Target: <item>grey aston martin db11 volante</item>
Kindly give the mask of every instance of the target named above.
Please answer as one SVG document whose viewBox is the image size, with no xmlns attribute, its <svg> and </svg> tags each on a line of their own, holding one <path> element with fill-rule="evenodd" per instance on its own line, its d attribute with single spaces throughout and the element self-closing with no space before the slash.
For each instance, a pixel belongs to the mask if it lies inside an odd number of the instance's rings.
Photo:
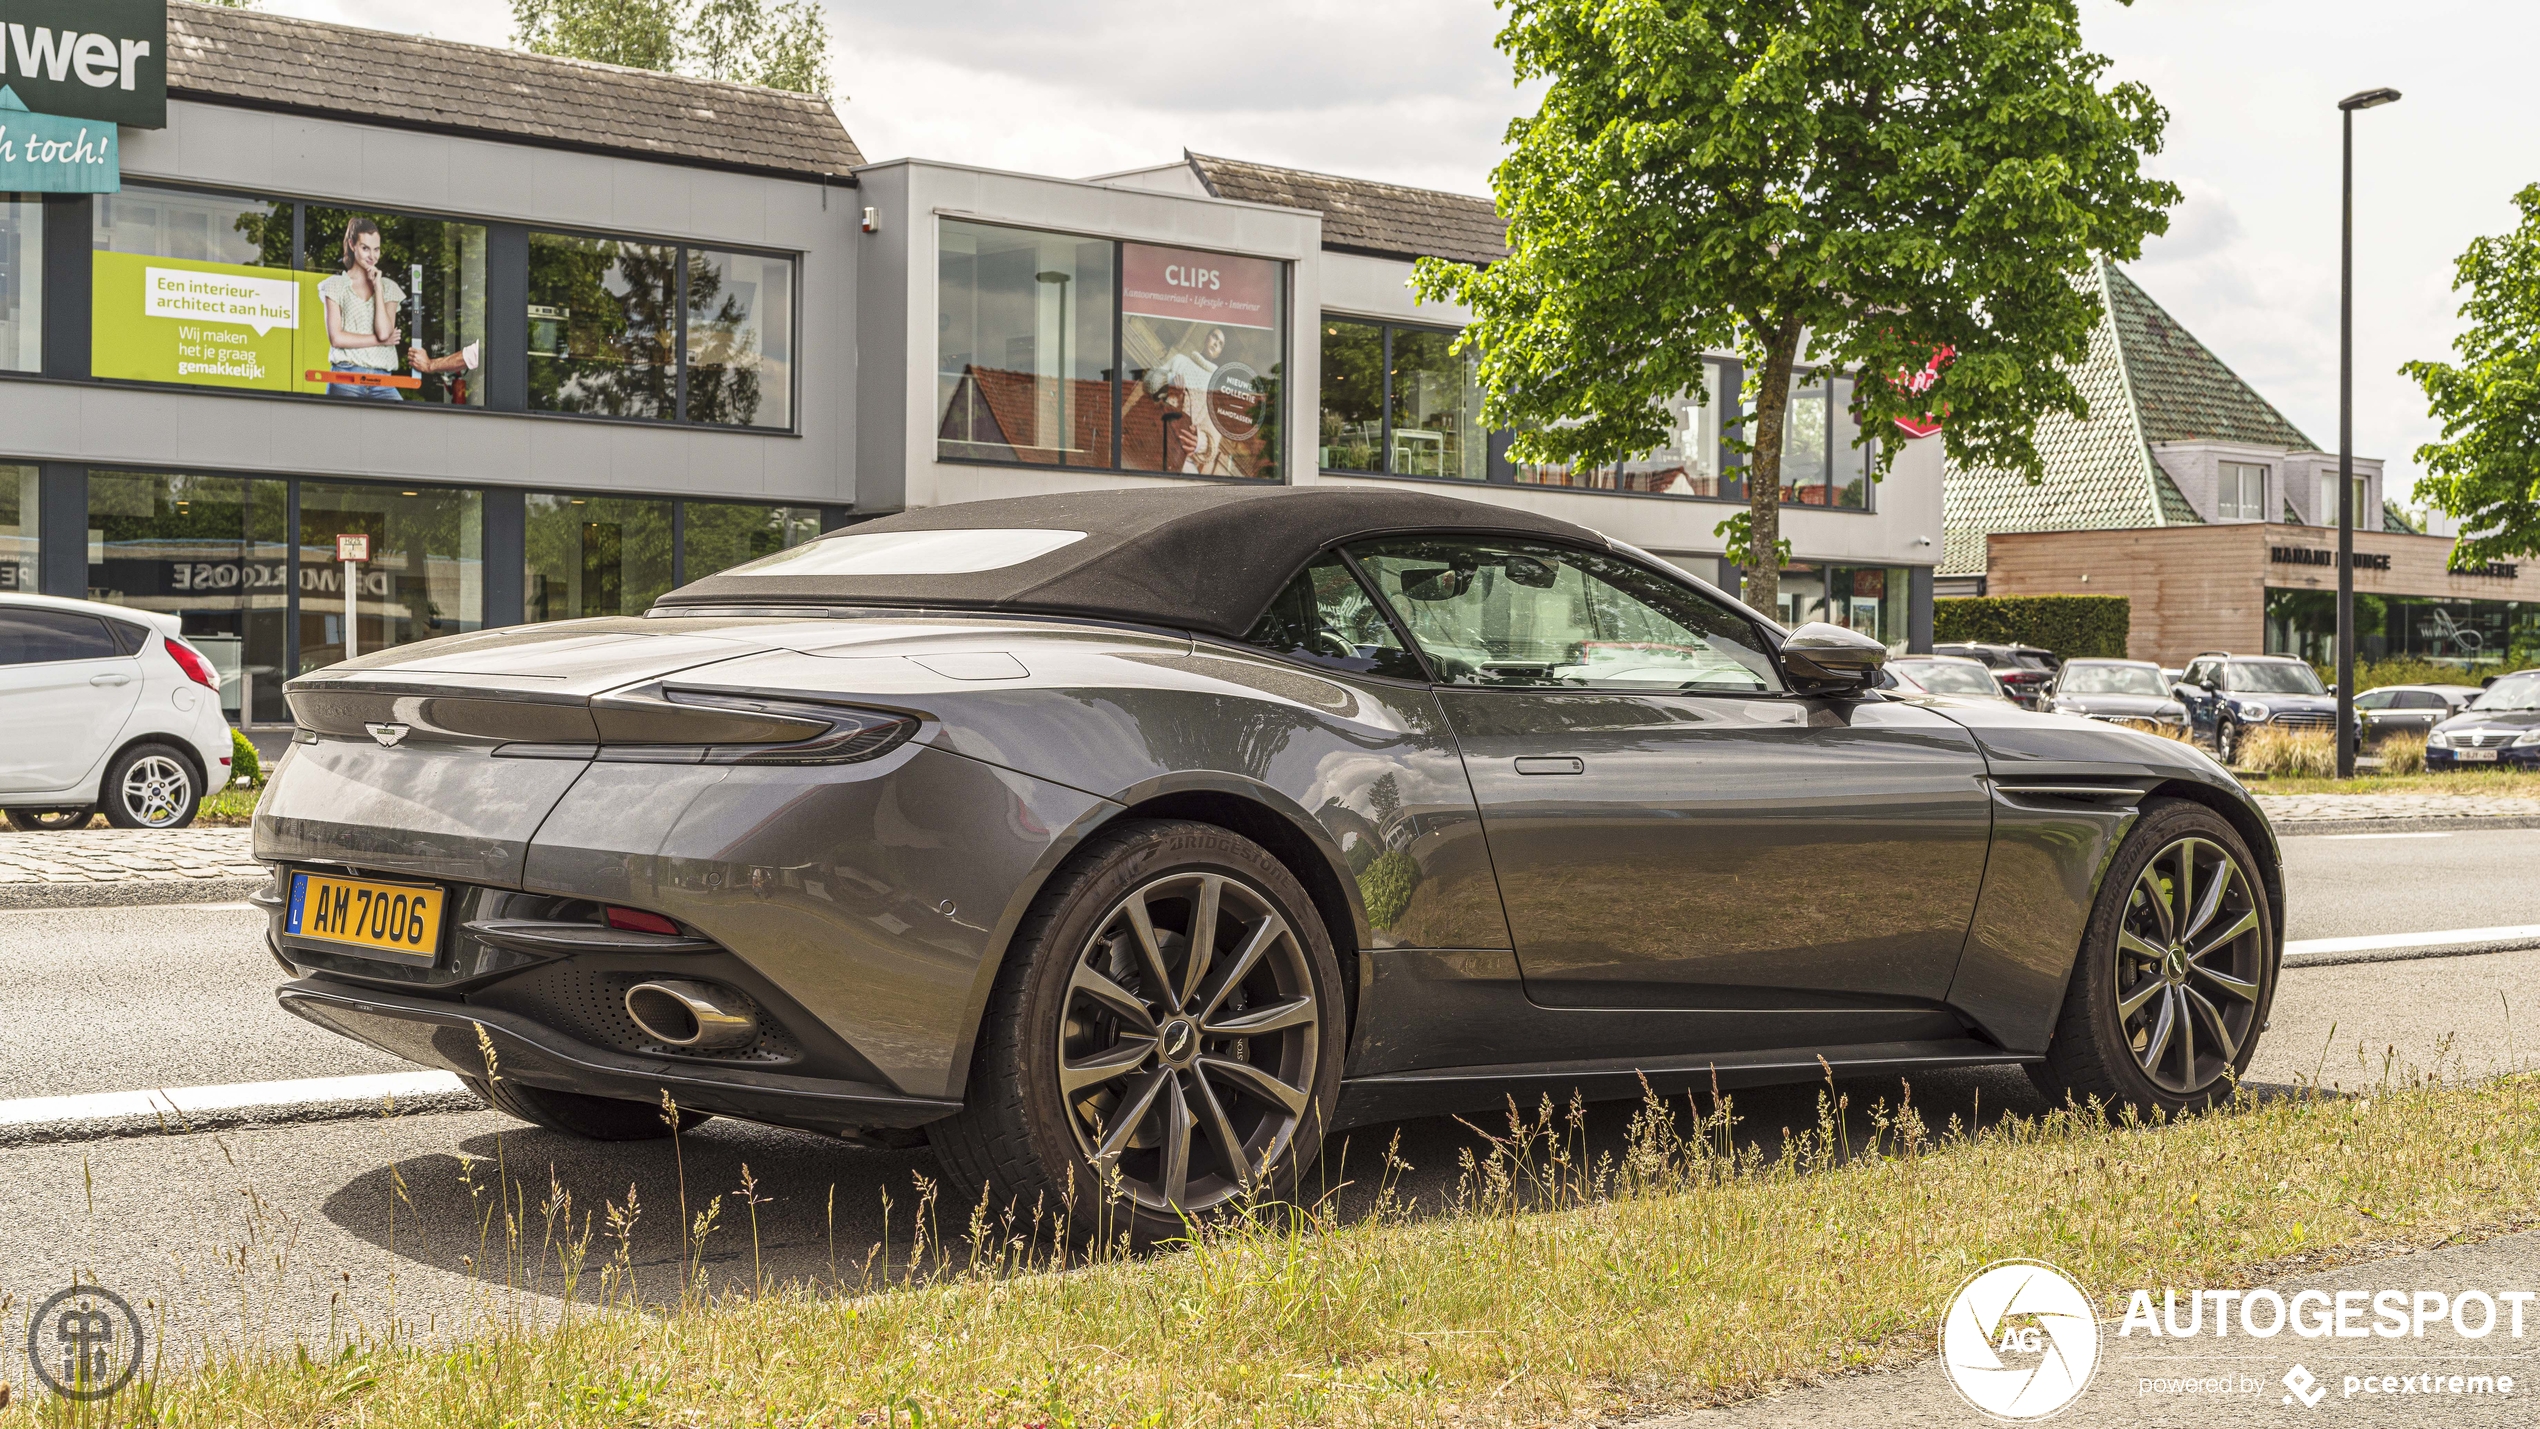
<svg viewBox="0 0 2540 1429">
<path fill-rule="evenodd" d="M 297 731 L 254 820 L 284 1006 L 319 1025 L 465 1079 L 492 1105 L 548 1128 L 606 1139 L 664 1134 L 663 1105 L 899 1145 L 921 1133 L 963 1190 L 1023 1198 L 1115 1184 L 1145 1234 L 1240 1196 L 1288 1192 L 1332 1129 L 1541 1095 L 1600 1097 L 1978 1063 L 2022 1063 L 2051 1094 L 2176 1111 L 2208 1102 L 2247 1064 L 2275 987 L 2284 896 L 2272 831 L 2232 778 L 2193 747 L 2097 722 L 1876 687 L 1882 644 L 1827 624 L 1787 630 L 1649 554 L 1562 521 L 1411 490 L 1207 488 L 990 500 L 875 519 L 671 592 L 645 615 L 488 631 L 382 651 L 290 682 Z"/>
</svg>

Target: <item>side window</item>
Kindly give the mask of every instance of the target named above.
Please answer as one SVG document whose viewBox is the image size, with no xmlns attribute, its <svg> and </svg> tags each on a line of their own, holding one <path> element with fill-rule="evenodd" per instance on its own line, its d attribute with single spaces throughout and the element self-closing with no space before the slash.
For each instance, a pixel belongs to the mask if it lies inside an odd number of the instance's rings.
<svg viewBox="0 0 2540 1429">
<path fill-rule="evenodd" d="M 2434 710 L 2446 708 L 2441 695 L 2430 691 L 2408 691 L 2399 693 L 2395 707 L 2405 709 Z"/>
<path fill-rule="evenodd" d="M 117 657 L 120 652 L 105 619 L 74 612 L 0 607 L 0 665 L 32 664 Z"/>
<path fill-rule="evenodd" d="M 1337 554 L 1327 554 L 1316 559 L 1287 586 L 1246 636 L 1244 642 L 1288 657 L 1353 673 L 1374 674 L 1425 682 L 1427 675 L 1403 644 L 1383 612 Z"/>
<path fill-rule="evenodd" d="M 2183 677 L 2183 682 L 2192 686 L 2204 686 L 2216 676 L 2215 663 L 2210 661 L 2194 661 L 2186 670 Z"/>
<path fill-rule="evenodd" d="M 110 620 L 107 623 L 115 640 L 119 654 L 127 656 L 136 654 L 147 641 L 148 633 L 143 627 L 122 621 Z"/>
<path fill-rule="evenodd" d="M 2404 696 L 2390 690 L 2373 690 L 2357 696 L 2354 702 L 2356 709 L 2375 710 L 2392 707 L 2413 707 Z"/>
<path fill-rule="evenodd" d="M 1351 552 L 1401 617 L 1445 684 L 1490 687 L 1583 687 L 1751 692 L 1780 691 L 1780 676 L 1752 622 L 1697 592 L 1611 555 L 1531 543 L 1454 538 L 1396 538 L 1353 547 Z"/>
</svg>

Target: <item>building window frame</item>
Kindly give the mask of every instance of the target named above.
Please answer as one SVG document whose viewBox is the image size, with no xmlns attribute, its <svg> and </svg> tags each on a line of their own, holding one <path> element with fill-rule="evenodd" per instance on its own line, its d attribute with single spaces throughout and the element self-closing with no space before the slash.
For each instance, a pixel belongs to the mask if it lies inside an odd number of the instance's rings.
<svg viewBox="0 0 2540 1429">
<path fill-rule="evenodd" d="M 782 427 L 693 421 L 677 417 L 628 417 L 504 406 L 413 402 L 364 404 L 371 409 L 406 409 L 726 433 L 769 438 L 802 437 L 806 253 L 799 250 L 714 239 L 678 239 L 559 224 L 524 223 L 517 219 L 369 203 L 363 200 L 239 188 L 143 174 L 125 175 L 134 186 L 224 200 L 261 201 L 289 206 L 292 226 L 292 266 L 275 272 L 309 273 L 307 214 L 312 207 L 345 209 L 417 220 L 477 225 L 492 232 L 508 229 L 667 247 L 678 251 L 677 380 L 684 396 L 687 356 L 686 267 L 691 250 L 740 254 L 785 262 L 794 273 L 786 313 L 794 356 L 787 363 L 788 424 Z M 71 374 L 0 370 L 0 382 L 70 382 L 132 390 L 290 402 L 328 401 L 326 395 Z M 63 305 L 63 315 L 50 312 L 63 296 L 48 281 L 42 289 L 50 326 L 65 314 L 93 339 L 91 309 L 85 302 Z M 495 272 L 500 246 L 489 241 L 487 283 L 490 295 L 499 287 Z M 487 343 L 499 328 L 489 315 Z"/>
<path fill-rule="evenodd" d="M 2215 510 L 2217 522 L 2263 522 L 2267 520 L 2267 499 L 2271 487 L 2269 467 L 2263 463 L 2225 459 L 2217 461 Z"/>
<path fill-rule="evenodd" d="M 1320 474 L 1336 476 L 1373 476 L 1404 480 L 1431 481 L 1455 487 L 1514 484 L 1514 470 L 1504 458 L 1505 435 L 1482 426 L 1477 405 L 1473 415 L 1473 430 L 1482 444 L 1484 474 L 1480 479 L 1443 475 L 1434 476 L 1396 471 L 1395 414 L 1396 336 L 1405 332 L 1460 337 L 1462 329 L 1450 325 L 1402 321 L 1394 318 L 1326 308 L 1317 316 L 1316 328 L 1334 322 L 1376 327 L 1379 335 L 1378 470 L 1327 465 L 1321 461 L 1322 372 L 1318 369 L 1318 387 L 1314 409 L 1316 416 L 1315 468 Z M 1473 372 L 1475 359 L 1468 354 L 1459 356 L 1466 372 Z"/>
<path fill-rule="evenodd" d="M 1170 237 L 1128 236 L 1067 225 L 938 210 L 934 214 L 924 278 L 912 263 L 912 280 L 931 283 L 929 300 L 938 320 L 938 332 L 928 361 L 930 380 L 939 380 L 943 371 L 942 318 L 944 313 L 942 265 L 946 222 L 1106 244 L 1110 250 L 1110 364 L 1105 382 L 1110 400 L 1109 460 L 1102 464 L 1073 465 L 944 453 L 941 436 L 947 411 L 939 400 L 930 406 L 931 435 L 926 438 L 928 460 L 941 465 L 1063 473 L 1104 472 L 1117 475 L 1252 487 L 1293 484 L 1299 435 L 1293 418 L 1300 402 L 1293 377 L 1297 347 L 1296 258 L 1286 255 L 1211 245 L 1204 240 L 1178 241 Z M 1277 357 L 1281 446 L 1269 475 L 1245 477 L 1148 469 L 1127 462 L 1125 434 L 1130 378 L 1126 371 L 1126 249 L 1132 244 L 1155 248 L 1173 248 L 1274 265 L 1278 328 Z"/>
</svg>

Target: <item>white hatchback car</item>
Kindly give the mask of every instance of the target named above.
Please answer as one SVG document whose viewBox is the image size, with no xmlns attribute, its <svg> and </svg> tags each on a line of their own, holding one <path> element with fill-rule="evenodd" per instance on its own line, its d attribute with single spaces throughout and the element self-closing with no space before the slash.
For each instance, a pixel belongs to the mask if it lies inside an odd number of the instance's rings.
<svg viewBox="0 0 2540 1429">
<path fill-rule="evenodd" d="M 99 808 L 118 827 L 173 828 L 190 824 L 205 793 L 226 783 L 232 762 L 232 734 L 222 712 L 216 675 L 208 659 L 183 641 L 179 617 L 102 603 L 13 593 L 0 595 L 0 758 L 0 808 L 21 831 L 83 826 Z"/>
</svg>

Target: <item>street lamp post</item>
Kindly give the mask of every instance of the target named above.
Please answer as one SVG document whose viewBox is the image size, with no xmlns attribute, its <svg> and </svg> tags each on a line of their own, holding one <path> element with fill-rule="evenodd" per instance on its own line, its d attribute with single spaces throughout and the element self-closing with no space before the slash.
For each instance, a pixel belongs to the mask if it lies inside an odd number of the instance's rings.
<svg viewBox="0 0 2540 1429">
<path fill-rule="evenodd" d="M 2340 433 L 2337 506 L 2338 540 L 2335 628 L 2337 688 L 2336 771 L 2340 779 L 2352 778 L 2355 771 L 2353 533 L 2356 518 L 2353 483 L 2352 394 L 2353 354 L 2352 331 L 2353 259 L 2353 116 L 2356 111 L 2386 105 L 2402 98 L 2396 89 L 2378 88 L 2353 94 L 2339 102 L 2343 132 L 2343 171 L 2341 228 L 2340 393 Z"/>
</svg>

